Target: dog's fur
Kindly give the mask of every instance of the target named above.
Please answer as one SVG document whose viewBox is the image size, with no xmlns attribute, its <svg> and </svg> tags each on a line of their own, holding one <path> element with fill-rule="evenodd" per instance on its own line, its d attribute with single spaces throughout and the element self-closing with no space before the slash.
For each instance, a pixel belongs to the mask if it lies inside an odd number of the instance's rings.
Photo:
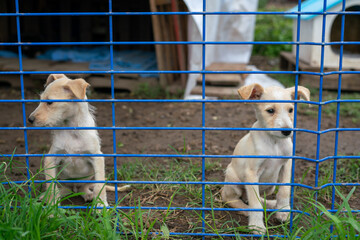
<svg viewBox="0 0 360 240">
<path fill-rule="evenodd" d="M 57 127 L 96 127 L 93 112 L 93 108 L 86 102 L 41 102 L 37 108 L 30 114 L 28 121 L 36 126 Z M 87 180 L 105 180 L 105 165 L 103 157 L 46 157 L 44 161 L 46 180 L 52 180 L 57 179 L 66 180 L 70 179 Z M 52 131 L 52 143 L 49 154 L 102 154 L 100 144 L 100 139 L 96 130 L 56 130 Z M 48 78 L 45 85 L 45 90 L 41 95 L 41 100 L 62 99 L 87 99 L 86 94 L 86 90 L 89 85 L 85 80 L 81 79 L 72 80 L 61 74 L 51 74 Z M 50 202 L 59 198 L 72 192 L 84 192 L 82 196 L 86 202 L 97 197 L 102 201 L 103 205 L 107 206 L 106 190 L 113 191 L 116 189 L 111 186 L 107 186 L 102 183 L 96 183 L 60 184 L 52 185 L 50 182 L 46 184 L 47 189 L 51 186 L 55 188 L 48 200 Z M 129 186 L 118 188 L 118 191 L 125 191 Z"/>
<path fill-rule="evenodd" d="M 255 183 L 259 182 L 290 183 L 292 163 L 291 159 L 257 158 L 233 158 L 231 162 L 228 166 L 225 173 L 225 182 L 251 182 Z M 292 131 L 251 131 L 239 141 L 234 151 L 233 155 L 259 155 L 282 156 L 291 156 L 293 148 L 292 139 Z M 242 208 L 263 209 L 264 199 L 260 197 L 260 192 L 265 192 L 267 196 L 274 192 L 275 186 L 267 186 L 249 185 L 225 185 L 221 192 L 223 201 L 233 208 Z M 266 102 L 253 104 L 257 120 L 253 125 L 252 128 L 293 128 L 293 103 L 280 103 Z M 260 84 L 254 84 L 242 87 L 237 91 L 243 100 L 294 100 L 295 92 L 295 87 L 285 89 L 278 87 L 269 87 L 264 89 Z M 266 208 L 290 209 L 290 186 L 280 186 L 275 200 L 266 200 Z M 249 217 L 249 224 L 257 233 L 263 233 L 265 230 L 262 211 L 242 211 L 238 212 Z M 310 100 L 310 92 L 307 88 L 298 86 L 298 99 Z M 277 212 L 276 217 L 281 221 L 286 221 L 290 212 Z M 243 197 L 247 197 L 248 205 L 241 199 Z"/>
</svg>

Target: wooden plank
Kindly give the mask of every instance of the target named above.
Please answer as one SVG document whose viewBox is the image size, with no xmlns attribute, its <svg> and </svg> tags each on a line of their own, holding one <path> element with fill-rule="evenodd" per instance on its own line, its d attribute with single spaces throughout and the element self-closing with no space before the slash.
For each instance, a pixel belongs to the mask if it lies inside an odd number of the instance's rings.
<svg viewBox="0 0 360 240">
<path fill-rule="evenodd" d="M 342 74 L 342 81 L 341 90 L 352 91 L 360 91 L 360 74 Z M 301 75 L 299 80 L 300 84 L 306 86 L 310 87 L 319 88 L 319 86 L 320 76 L 312 75 L 308 75 L 302 74 L 304 75 Z M 338 90 L 338 75 L 326 75 L 328 76 L 324 76 L 323 83 L 323 89 L 332 90 Z"/>
<path fill-rule="evenodd" d="M 186 52 L 185 45 L 179 44 L 180 45 L 176 45 L 177 55 L 176 55 L 178 59 L 179 70 L 184 71 L 187 69 L 186 64 L 187 63 L 186 58 Z M 186 41 L 187 40 L 183 38 L 181 21 L 179 15 L 172 15 L 173 20 L 174 24 L 175 38 L 176 41 L 181 41 L 185 40 Z M 175 0 L 171 0 L 172 11 L 175 12 L 179 12 L 179 2 Z M 180 75 L 181 81 L 181 83 L 185 88 L 186 84 L 187 74 L 182 74 Z"/>
<path fill-rule="evenodd" d="M 223 87 L 207 86 L 205 89 L 205 94 L 206 96 L 225 97 L 235 97 L 238 95 L 237 91 L 238 87 Z M 202 95 L 202 87 L 200 86 L 196 86 L 192 89 L 191 94 L 194 95 Z"/>
<path fill-rule="evenodd" d="M 280 56 L 285 60 L 286 60 L 293 65 L 296 66 L 296 56 L 293 55 L 292 52 L 286 52 L 284 51 L 280 53 Z M 311 66 L 311 65 L 299 59 L 299 69 L 302 69 L 304 71 L 312 71 L 319 70 L 319 68 Z"/>
<path fill-rule="evenodd" d="M 48 60 L 32 59 L 28 58 L 23 58 L 23 71 L 36 71 L 36 70 L 40 71 L 40 70 L 44 71 L 48 71 L 49 67 L 53 64 L 53 62 Z M 19 71 L 19 62 L 18 58 L 0 58 L 0 65 L 2 70 L 5 71 Z"/>
<path fill-rule="evenodd" d="M 127 90 L 131 92 L 136 90 L 139 86 L 139 85 L 144 83 L 148 83 L 151 85 L 157 84 L 158 82 L 156 78 L 147 78 L 133 79 L 119 78 L 115 78 L 114 81 L 114 88 L 117 89 Z M 111 81 L 110 77 L 106 77 L 90 76 L 87 80 L 88 83 L 94 88 L 111 88 Z"/>
<path fill-rule="evenodd" d="M 165 67 L 166 63 L 164 53 L 163 55 L 164 49 L 164 45 L 155 45 L 156 56 L 157 60 L 158 70 L 163 70 L 167 69 Z M 152 23 L 154 36 L 154 40 L 157 41 L 162 41 L 162 35 L 160 25 L 160 20 L 159 15 L 152 15 Z M 157 1 L 155 0 L 149 0 L 150 4 L 150 8 L 152 12 L 157 12 L 157 5 L 156 7 Z M 160 74 L 160 85 L 162 86 L 166 86 L 167 84 L 167 78 L 165 74 Z"/>
<path fill-rule="evenodd" d="M 53 72 L 72 71 L 89 71 L 88 67 L 89 63 L 84 63 L 64 62 L 58 62 L 50 61 L 51 64 L 45 70 L 43 66 L 38 66 L 37 71 L 44 71 L 44 70 Z M 76 73 L 74 74 L 65 74 L 70 78 L 85 78 L 91 75 L 87 73 Z M 31 74 L 32 79 L 45 79 L 47 78 L 47 74 Z"/>
<path fill-rule="evenodd" d="M 206 85 L 219 85 L 236 86 L 243 83 L 248 74 L 217 74 L 213 73 L 215 74 L 206 74 L 205 77 Z M 228 63 L 216 62 L 218 63 L 213 63 L 207 67 L 206 66 L 206 70 L 211 71 L 247 71 L 251 70 L 247 68 L 246 64 L 234 63 Z M 202 83 L 202 76 L 197 77 L 197 83 L 200 84 Z"/>
<path fill-rule="evenodd" d="M 207 85 L 211 85 L 236 86 L 243 82 L 241 77 L 240 74 L 205 74 L 205 84 Z M 195 80 L 197 80 L 197 84 L 200 85 L 202 84 L 202 76 L 200 76 Z"/>
<path fill-rule="evenodd" d="M 165 15 L 161 15 L 159 16 L 160 20 L 160 26 L 162 30 L 162 37 L 161 41 L 173 41 L 171 32 L 172 28 L 170 23 L 171 17 L 169 19 L 169 17 Z M 176 59 L 173 50 L 173 45 L 163 45 L 165 50 L 164 52 L 165 56 L 165 69 L 163 70 L 172 70 L 177 69 L 177 67 L 174 62 Z M 174 75 L 172 74 L 165 74 L 167 81 L 166 85 L 173 82 L 174 80 Z M 166 12 L 166 5 L 159 6 L 159 10 L 162 12 Z"/>
<path fill-rule="evenodd" d="M 341 89 L 348 91 L 360 91 L 360 74 L 342 74 L 342 84 Z M 292 53 L 288 52 L 281 52 L 280 56 L 281 56 L 280 66 L 282 70 L 292 71 L 295 70 L 296 58 Z M 311 87 L 319 88 L 319 84 L 320 76 L 312 75 L 300 74 L 300 84 Z M 334 90 L 338 90 L 338 82 L 339 74 L 329 75 L 324 76 L 323 81 L 323 89 Z M 299 70 L 302 71 L 320 72 L 320 69 L 317 67 L 313 67 L 303 61 L 299 61 Z M 338 71 L 338 69 L 334 68 L 325 68 L 324 71 Z M 349 71 L 358 70 L 360 69 L 342 69 L 345 71 Z"/>
<path fill-rule="evenodd" d="M 19 88 L 21 87 L 20 76 L 18 75 L 0 75 L 0 82 L 9 84 L 11 87 L 15 88 Z M 38 88 L 42 88 L 44 83 L 44 81 L 34 81 L 30 76 L 26 75 L 23 76 L 24 86 L 26 88 L 34 88 L 34 87 Z"/>
<path fill-rule="evenodd" d="M 251 69 L 247 68 L 247 66 L 246 64 L 238 63 L 228 63 L 220 62 L 216 62 L 211 64 L 207 67 L 206 66 L 206 70 L 213 71 L 251 71 Z M 242 80 L 246 80 L 244 79 L 249 75 L 244 73 L 245 74 L 240 74 Z"/>
<path fill-rule="evenodd" d="M 229 63 L 219 62 L 215 62 L 206 67 L 207 70 L 216 71 L 243 71 L 247 70 L 247 66 L 246 64 L 238 63 Z"/>
<path fill-rule="evenodd" d="M 171 0 L 155 0 L 157 6 L 158 4 L 158 6 L 161 5 L 166 5 L 171 4 Z"/>
</svg>

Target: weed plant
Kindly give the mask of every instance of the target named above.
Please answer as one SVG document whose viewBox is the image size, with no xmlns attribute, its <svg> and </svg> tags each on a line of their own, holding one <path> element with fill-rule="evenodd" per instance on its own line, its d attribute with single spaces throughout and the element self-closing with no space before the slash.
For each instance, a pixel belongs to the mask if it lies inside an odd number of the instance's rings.
<svg viewBox="0 0 360 240">
<path fill-rule="evenodd" d="M 143 200 L 140 196 L 129 199 L 127 195 L 107 209 L 97 209 L 98 199 L 80 209 L 70 209 L 74 205 L 67 206 L 63 204 L 66 200 L 80 195 L 81 193 L 72 194 L 52 204 L 47 204 L 45 201 L 48 191 L 40 192 L 41 186 L 35 180 L 42 174 L 44 169 L 40 169 L 27 181 L 20 183 L 13 182 L 8 177 L 9 172 L 14 170 L 14 160 L 3 158 L 0 164 L 0 229 L 0 239 L 162 239 L 196 239 L 198 238 L 182 235 L 176 236 L 172 234 L 177 231 L 175 226 L 189 225 L 188 229 L 183 231 L 190 233 L 198 233 L 202 231 L 201 223 L 205 222 L 206 232 L 214 235 L 213 239 L 226 239 L 220 234 L 235 234 L 235 239 L 245 239 L 244 234 L 251 234 L 247 226 L 241 225 L 237 216 L 225 211 L 220 212 L 212 210 L 202 215 L 200 211 L 184 211 L 173 209 L 176 204 L 176 198 L 180 195 L 183 199 L 181 206 L 201 206 L 201 191 L 192 189 L 192 185 L 165 185 L 157 186 L 153 184 L 136 188 L 132 191 L 147 191 L 151 190 L 153 195 L 160 193 L 167 199 L 167 207 L 163 210 L 149 210 L 145 209 Z M 341 200 L 341 204 L 336 205 L 338 211 L 330 212 L 312 196 L 296 196 L 301 203 L 301 209 L 304 213 L 293 213 L 292 230 L 288 222 L 282 224 L 274 221 L 272 216 L 276 212 L 266 212 L 266 201 L 264 207 L 265 221 L 268 228 L 265 236 L 257 236 L 262 240 L 272 235 L 276 239 L 295 239 L 299 237 L 305 239 L 357 239 L 360 231 L 359 215 L 358 211 L 353 211 L 348 202 L 355 191 L 354 187 L 346 197 L 337 190 L 337 195 Z M 171 165 L 163 164 L 144 166 L 138 161 L 123 166 L 119 171 L 119 178 L 134 180 L 135 176 L 140 174 L 143 180 L 160 180 L 171 181 L 175 179 L 182 181 L 198 181 L 201 168 L 194 162 L 179 161 L 175 159 Z M 212 209 L 226 206 L 218 200 L 219 186 L 206 186 L 206 204 Z M 207 171 L 218 171 L 218 164 L 211 163 L 206 167 Z M 135 209 L 117 209 L 112 206 L 127 206 L 130 204 Z"/>
</svg>

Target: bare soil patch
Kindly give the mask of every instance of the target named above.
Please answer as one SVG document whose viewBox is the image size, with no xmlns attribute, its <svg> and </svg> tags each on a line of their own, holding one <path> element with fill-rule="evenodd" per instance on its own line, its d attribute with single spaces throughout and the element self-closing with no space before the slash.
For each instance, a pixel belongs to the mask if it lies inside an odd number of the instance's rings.
<svg viewBox="0 0 360 240">
<path fill-rule="evenodd" d="M 115 104 L 115 116 L 116 126 L 127 127 L 200 127 L 202 120 L 201 112 L 202 108 L 202 103 L 159 103 L 124 102 Z M 120 130 L 115 132 L 116 140 L 116 152 L 120 154 L 183 154 L 200 154 L 202 147 L 202 131 L 183 130 Z M 218 102 L 220 103 L 206 103 L 205 109 L 206 127 L 251 127 L 256 118 L 250 104 Z M 298 132 L 296 144 L 296 155 L 314 159 L 333 155 L 335 146 L 335 132 L 326 133 L 319 136 L 311 133 Z M 168 207 L 173 192 L 179 187 L 179 185 L 167 189 L 159 187 L 157 192 L 155 187 L 144 187 L 138 184 L 129 192 L 119 194 L 122 206 L 134 206 L 139 200 L 142 206 Z M 218 131 L 214 130 L 205 132 L 205 142 L 206 154 L 213 155 L 231 155 L 235 146 L 239 140 L 248 131 Z M 118 169 L 127 164 L 131 164 L 137 161 L 147 168 L 160 168 L 171 171 L 171 163 L 175 162 L 189 166 L 194 165 L 199 167 L 198 180 L 201 180 L 201 159 L 195 158 L 140 158 L 118 157 L 116 161 Z M 15 150 L 16 154 L 25 154 L 24 130 L 0 130 L 0 154 L 10 154 Z M 23 127 L 22 104 L 18 103 L 0 103 L 0 111 L 2 115 L 0 122 L 0 127 Z M 27 130 L 28 152 L 32 154 L 40 154 L 48 152 L 51 141 L 51 133 L 47 130 Z M 338 152 L 342 155 L 358 155 L 360 131 L 339 132 Z M 314 186 L 316 164 L 302 160 L 296 160 L 295 177 L 295 182 Z M 200 222 L 193 222 L 193 216 L 185 211 L 177 211 L 168 224 L 170 231 L 182 232 L 198 226 Z M 206 181 L 223 181 L 224 177 L 223 172 L 230 161 L 229 157 L 221 159 L 205 159 L 209 163 L 214 163 L 205 173 Z M 112 108 L 111 103 L 92 103 L 97 109 L 96 117 L 98 126 L 103 127 L 112 126 Z M 113 153 L 113 130 L 99 130 L 103 152 L 107 154 Z M 173 198 L 172 206 L 197 206 L 202 201 L 195 196 L 178 195 Z M 298 117 L 298 128 L 317 130 L 317 116 L 309 116 L 299 112 Z M 223 223 L 230 219 L 235 219 L 241 225 L 247 225 L 247 219 L 233 212 L 216 212 L 217 225 Z M 0 88 L 0 99 L 20 99 L 20 91 L 8 88 Z M 336 118 L 322 115 L 321 130 L 335 128 Z M 26 180 L 26 169 L 13 169 L 9 177 L 12 181 Z M 29 157 L 30 171 L 35 174 L 40 167 L 41 158 Z M 340 117 L 340 128 L 354 128 L 359 126 L 350 119 Z M 353 209 L 360 209 L 359 190 L 350 200 L 350 204 Z M 90 99 L 109 99 L 110 95 L 103 92 L 92 92 Z M 110 175 L 114 171 L 113 158 L 106 158 L 106 172 Z M 300 197 L 302 192 L 301 188 L 296 188 L 295 208 L 301 208 Z M 25 103 L 27 117 L 35 108 L 37 103 Z M 38 99 L 37 94 L 32 90 L 25 93 L 26 99 Z M 83 199 L 79 197 L 67 202 L 69 204 L 84 205 Z M 221 186 L 211 186 L 210 190 L 215 196 Z M 140 175 L 136 176 L 133 180 L 149 179 L 139 171 Z M 108 199 L 112 204 L 115 200 L 114 193 L 108 193 Z M 25 163 L 25 158 L 16 158 L 17 164 Z M 329 207 L 330 202 L 326 199 L 318 198 Z M 118 94 L 117 98 L 131 98 L 131 96 Z M 161 171 L 156 180 L 164 180 Z M 319 139 L 321 147 L 317 153 L 317 143 Z M 321 168 L 333 160 L 319 164 Z M 342 187 L 341 191 L 348 192 L 350 188 Z M 207 201 L 206 206 L 211 208 L 211 202 Z M 305 171 L 308 172 L 302 182 Z M 188 201 L 193 198 L 193 202 Z"/>
</svg>

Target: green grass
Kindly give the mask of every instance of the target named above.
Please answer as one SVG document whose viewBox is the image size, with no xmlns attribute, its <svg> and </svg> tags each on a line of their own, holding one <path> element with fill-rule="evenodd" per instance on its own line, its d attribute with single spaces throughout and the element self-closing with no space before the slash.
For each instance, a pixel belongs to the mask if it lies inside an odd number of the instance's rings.
<svg viewBox="0 0 360 240">
<path fill-rule="evenodd" d="M 360 104 L 355 102 L 351 102 L 347 103 L 340 103 L 340 116 L 345 116 L 351 118 L 354 123 L 358 123 L 360 120 Z M 337 108 L 337 103 L 332 103 L 325 105 L 323 108 L 323 112 L 328 115 L 331 116 L 336 116 Z M 340 96 L 342 100 L 349 99 L 360 99 L 360 94 L 358 93 L 344 93 Z M 328 101 L 334 99 L 336 99 L 336 93 L 329 93 L 331 94 L 327 94 L 324 98 L 324 101 Z"/>
<path fill-rule="evenodd" d="M 256 41 L 262 41 L 281 42 L 292 41 L 292 20 L 286 18 L 282 15 L 257 15 L 256 18 L 255 34 L 254 39 Z M 281 51 L 291 51 L 293 45 L 265 44 L 259 45 L 253 45 L 253 55 L 260 55 L 270 57 L 278 57 Z M 259 11 L 282 11 L 287 9 L 280 9 L 271 7 L 267 7 L 263 4 L 259 6 Z"/>
<path fill-rule="evenodd" d="M 176 231 L 195 232 L 201 232 L 201 224 L 203 217 L 199 211 L 185 211 L 171 210 L 170 207 L 177 206 L 201 206 L 201 187 L 194 185 L 164 185 L 160 184 L 142 185 L 134 185 L 133 191 L 121 198 L 114 206 L 136 206 L 136 209 L 116 211 L 112 208 L 98 211 L 94 208 L 99 201 L 95 200 L 89 204 L 85 210 L 75 210 L 58 208 L 59 204 L 68 198 L 73 197 L 80 194 L 73 194 L 57 202 L 53 205 L 47 205 L 45 201 L 40 198 L 40 186 L 32 181 L 44 173 L 42 168 L 36 173 L 32 174 L 31 179 L 23 184 L 0 185 L 0 235 L 0 239 L 175 239 L 197 239 L 195 238 L 170 236 L 170 232 Z M 335 234 L 341 236 L 345 235 L 352 236 L 359 233 L 359 215 L 350 212 L 346 213 L 339 211 L 331 215 L 320 202 L 315 202 L 313 198 L 303 195 L 296 197 L 302 200 L 301 210 L 310 213 L 310 217 L 303 214 L 294 214 L 294 231 L 289 232 L 289 222 L 282 224 L 273 221 L 273 213 L 266 213 L 265 218 L 268 228 L 268 234 L 288 235 L 288 239 L 293 239 L 297 236 L 302 236 L 302 239 L 328 239 Z M 129 180 L 198 181 L 202 178 L 200 161 L 190 160 L 169 159 L 168 163 L 158 162 L 154 160 L 136 161 L 122 165 L 119 171 L 118 179 Z M 247 226 L 239 224 L 239 217 L 233 215 L 229 212 L 210 211 L 205 214 L 207 232 L 218 234 L 226 233 L 233 234 L 245 234 L 250 232 Z M 220 186 L 206 185 L 206 206 L 212 208 L 225 207 L 222 202 L 218 201 Z M 3 158 L 0 164 L 0 182 L 11 181 L 7 177 L 11 171 L 16 171 L 17 166 L 12 158 L 7 160 Z M 343 202 L 337 205 L 337 209 L 351 210 L 348 201 L 355 190 L 352 190 L 345 198 L 339 191 L 337 195 Z M 222 170 L 218 162 L 211 159 L 206 159 L 206 174 Z M 143 209 L 144 205 L 160 206 L 156 199 L 165 199 L 161 202 L 167 206 L 167 210 L 156 211 Z M 351 166 L 351 170 L 358 168 L 357 162 L 346 166 L 339 163 L 339 175 Z M 27 189 L 29 183 L 34 193 L 29 197 Z M 188 226 L 188 228 L 177 230 L 173 226 Z M 333 234 L 328 231 L 331 224 L 335 226 Z M 234 239 L 246 239 L 237 235 Z M 160 235 L 149 234 L 158 231 Z M 225 239 L 218 236 L 211 239 Z M 122 235 L 118 232 L 126 233 L 130 235 Z M 357 177 L 351 180 L 357 181 Z M 146 197 L 149 201 L 143 201 Z M 181 152 L 186 151 L 185 147 Z"/>
<path fill-rule="evenodd" d="M 337 159 L 336 176 L 336 182 L 341 183 L 356 183 L 360 182 L 360 159 Z M 318 185 L 321 186 L 333 182 L 334 164 L 334 160 L 329 160 L 319 165 L 318 181 Z M 323 203 L 329 205 L 331 204 L 333 187 L 329 186 L 318 191 L 318 200 Z M 301 197 L 305 196 L 309 197 L 313 197 L 315 192 L 311 190 L 307 189 L 300 188 L 297 192 L 297 197 Z M 315 167 L 310 167 L 304 172 L 300 183 L 303 183 L 306 178 L 310 177 L 308 172 L 315 172 Z M 349 187 L 338 187 L 339 192 L 341 188 L 341 190 L 349 192 Z"/>
<path fill-rule="evenodd" d="M 340 108 L 340 118 L 345 117 L 351 119 L 353 123 L 360 123 L 360 105 L 356 102 L 343 102 L 339 104 Z M 337 103 L 330 103 L 322 106 L 322 113 L 326 116 L 332 117 L 336 117 L 338 105 Z M 304 104 L 300 104 L 300 109 L 304 114 L 315 117 L 318 115 L 318 107 L 314 106 L 310 108 Z M 360 99 L 360 93 L 341 93 L 341 100 L 353 100 Z M 323 97 L 323 102 L 337 99 L 337 93 L 332 91 L 325 91 Z M 314 102 L 319 100 L 315 98 L 318 96 L 318 89 L 310 89 L 313 96 Z"/>
<path fill-rule="evenodd" d="M 162 98 L 169 99 L 178 99 L 183 97 L 183 95 L 184 91 L 178 91 L 174 93 L 171 92 L 163 88 L 159 85 L 157 85 L 153 86 L 147 83 L 140 83 L 138 87 L 132 94 L 133 98 L 146 99 L 164 99 Z"/>
</svg>

